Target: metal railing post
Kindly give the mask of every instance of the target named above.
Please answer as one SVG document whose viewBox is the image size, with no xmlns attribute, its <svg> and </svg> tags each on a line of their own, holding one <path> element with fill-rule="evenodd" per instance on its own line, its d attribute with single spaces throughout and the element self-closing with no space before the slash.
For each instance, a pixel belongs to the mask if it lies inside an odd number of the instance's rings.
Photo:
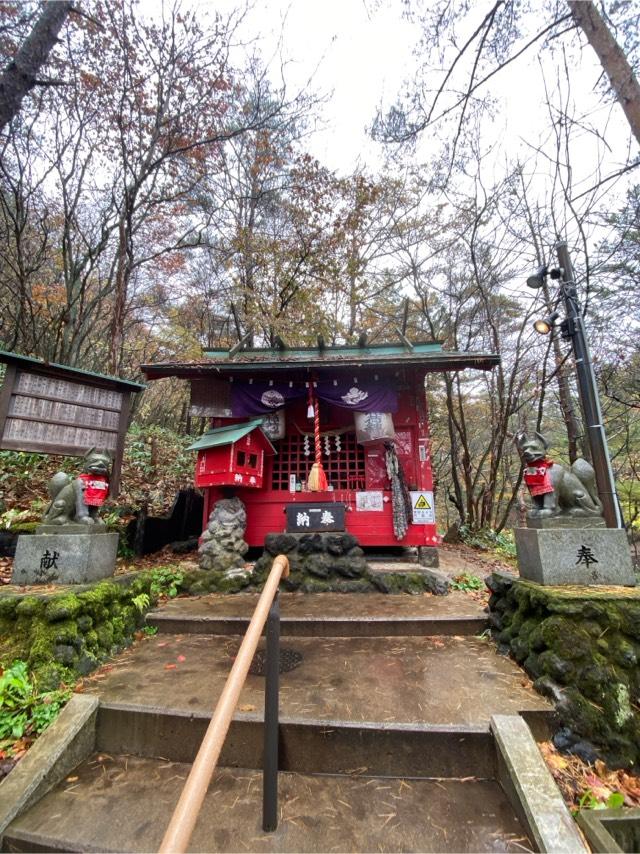
<svg viewBox="0 0 640 854">
<path fill-rule="evenodd" d="M 279 737 L 279 656 L 280 634 L 280 605 L 278 592 L 276 592 L 267 620 L 266 634 L 265 699 L 264 732 L 263 789 L 263 829 L 266 833 L 276 831 L 278 822 L 278 759 Z"/>
</svg>

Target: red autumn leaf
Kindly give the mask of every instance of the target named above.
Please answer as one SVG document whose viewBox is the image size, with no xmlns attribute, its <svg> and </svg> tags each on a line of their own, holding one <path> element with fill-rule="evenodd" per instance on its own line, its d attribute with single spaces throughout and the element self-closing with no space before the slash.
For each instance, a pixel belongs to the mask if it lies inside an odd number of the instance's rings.
<svg viewBox="0 0 640 854">
<path fill-rule="evenodd" d="M 167 663 L 169 664 L 165 664 L 164 669 L 166 670 L 170 670 L 178 668 L 176 667 L 178 666 L 174 663 Z"/>
</svg>

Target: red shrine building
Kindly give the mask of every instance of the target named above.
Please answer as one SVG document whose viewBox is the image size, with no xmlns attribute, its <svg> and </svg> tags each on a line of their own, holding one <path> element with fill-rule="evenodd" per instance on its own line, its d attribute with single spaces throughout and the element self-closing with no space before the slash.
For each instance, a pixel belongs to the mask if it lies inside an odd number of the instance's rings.
<svg viewBox="0 0 640 854">
<path fill-rule="evenodd" d="M 208 350 L 199 361 L 157 363 L 142 367 L 149 381 L 173 376 L 189 380 L 191 388 L 191 415 L 210 418 L 210 429 L 190 446 L 195 454 L 195 483 L 205 494 L 203 529 L 217 499 L 237 494 L 247 507 L 246 541 L 252 546 L 263 546 L 266 534 L 277 532 L 346 531 L 354 535 L 364 547 L 407 546 L 434 548 L 439 542 L 436 526 L 425 380 L 426 373 L 468 369 L 489 370 L 500 362 L 497 354 L 445 352 L 439 342 L 412 343 L 404 337 L 401 344 L 325 347 L 321 339 L 315 348 L 288 349 L 283 341 L 278 349 L 243 349 L 239 344 L 229 350 Z"/>
</svg>

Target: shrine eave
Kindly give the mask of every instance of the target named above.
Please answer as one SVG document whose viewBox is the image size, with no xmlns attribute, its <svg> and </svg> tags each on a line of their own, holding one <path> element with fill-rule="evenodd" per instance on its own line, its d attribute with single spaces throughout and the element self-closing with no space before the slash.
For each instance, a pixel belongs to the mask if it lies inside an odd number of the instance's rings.
<svg viewBox="0 0 640 854">
<path fill-rule="evenodd" d="M 300 348 L 293 350 L 247 349 L 233 355 L 226 350 L 206 350 L 206 358 L 187 361 L 168 361 L 140 366 L 148 380 L 170 377 L 191 378 L 215 375 L 225 376 L 294 371 L 315 371 L 324 369 L 379 368 L 395 369 L 406 367 L 421 368 L 426 372 L 446 372 L 466 369 L 491 370 L 501 362 L 498 354 L 443 351 L 439 343 L 415 343 L 411 350 L 402 346 L 382 345 L 363 348 L 354 347 L 310 348 Z"/>
</svg>

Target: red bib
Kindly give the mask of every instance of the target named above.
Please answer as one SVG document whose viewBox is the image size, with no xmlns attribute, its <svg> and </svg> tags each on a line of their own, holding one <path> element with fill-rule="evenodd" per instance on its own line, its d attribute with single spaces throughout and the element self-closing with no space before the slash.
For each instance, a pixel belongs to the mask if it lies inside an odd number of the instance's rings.
<svg viewBox="0 0 640 854">
<path fill-rule="evenodd" d="M 108 496 L 109 488 L 109 482 L 107 477 L 103 475 L 81 474 L 77 477 L 83 482 L 83 498 L 85 503 L 89 506 L 99 506 L 103 504 Z"/>
<path fill-rule="evenodd" d="M 531 495 L 534 496 L 543 495 L 554 491 L 552 485 L 549 471 L 554 462 L 546 457 L 535 461 L 524 469 L 524 479 Z"/>
</svg>

